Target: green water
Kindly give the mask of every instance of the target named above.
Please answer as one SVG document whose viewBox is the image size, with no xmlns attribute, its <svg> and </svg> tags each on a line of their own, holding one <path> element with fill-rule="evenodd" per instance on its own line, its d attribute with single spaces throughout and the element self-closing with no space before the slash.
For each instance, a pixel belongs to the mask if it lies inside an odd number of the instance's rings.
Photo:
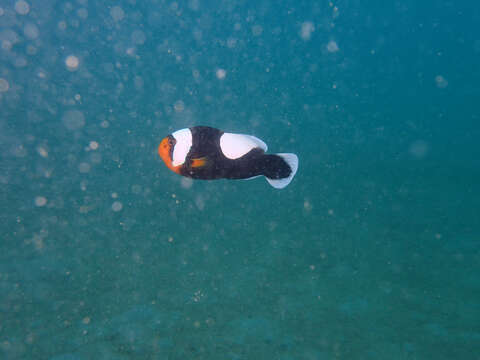
<svg viewBox="0 0 480 360">
<path fill-rule="evenodd" d="M 478 359 L 480 347 L 480 192 L 480 168 L 478 96 L 480 44 L 476 31 L 480 13 L 474 3 L 456 4 L 446 1 L 380 3 L 291 1 L 258 3 L 199 1 L 12 1 L 0 0 L 0 357 L 7 359 L 450 359 Z M 299 171 L 287 189 L 275 190 L 262 178 L 246 181 L 188 181 L 168 170 L 156 153 L 161 138 L 175 130 L 194 125 L 210 125 L 226 131 L 256 135 L 268 144 L 270 152 L 295 152 L 300 159 Z"/>
</svg>

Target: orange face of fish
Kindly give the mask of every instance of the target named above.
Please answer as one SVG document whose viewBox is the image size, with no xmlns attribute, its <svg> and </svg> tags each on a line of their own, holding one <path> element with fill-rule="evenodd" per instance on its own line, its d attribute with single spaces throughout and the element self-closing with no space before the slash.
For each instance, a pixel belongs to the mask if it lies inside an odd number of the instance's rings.
<svg viewBox="0 0 480 360">
<path fill-rule="evenodd" d="M 169 137 L 165 137 L 161 142 L 158 148 L 158 153 L 168 168 L 175 172 L 179 174 L 180 172 L 181 165 L 175 166 L 174 165 L 173 167 L 171 155 L 172 156 L 173 147 L 175 146 L 174 141 L 173 139 Z"/>
</svg>

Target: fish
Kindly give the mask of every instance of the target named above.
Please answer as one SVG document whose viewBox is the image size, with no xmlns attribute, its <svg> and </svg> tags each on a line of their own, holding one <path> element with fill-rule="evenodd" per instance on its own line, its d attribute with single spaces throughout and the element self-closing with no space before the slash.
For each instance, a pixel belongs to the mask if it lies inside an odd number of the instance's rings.
<svg viewBox="0 0 480 360">
<path fill-rule="evenodd" d="M 298 169 L 298 156 L 292 153 L 266 154 L 268 148 L 265 142 L 252 135 L 230 133 L 208 126 L 196 126 L 175 131 L 162 139 L 158 147 L 158 154 L 168 168 L 178 174 L 188 178 L 204 180 L 229 179 L 251 179 L 263 176 L 271 186 L 277 189 L 285 188 L 293 179 Z"/>
</svg>

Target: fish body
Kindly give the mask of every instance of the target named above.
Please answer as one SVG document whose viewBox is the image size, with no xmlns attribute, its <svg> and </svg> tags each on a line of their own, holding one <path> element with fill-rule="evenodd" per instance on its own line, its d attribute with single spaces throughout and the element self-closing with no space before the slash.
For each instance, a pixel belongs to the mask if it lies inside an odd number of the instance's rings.
<svg viewBox="0 0 480 360">
<path fill-rule="evenodd" d="M 180 175 L 195 179 L 211 180 L 216 179 L 250 179 L 263 175 L 274 188 L 283 188 L 291 182 L 298 168 L 298 157 L 294 154 L 267 154 L 267 145 L 261 140 L 251 135 L 228 133 L 215 128 L 204 126 L 197 126 L 179 130 L 165 137 L 161 142 L 158 148 L 158 153 L 168 168 Z"/>
</svg>

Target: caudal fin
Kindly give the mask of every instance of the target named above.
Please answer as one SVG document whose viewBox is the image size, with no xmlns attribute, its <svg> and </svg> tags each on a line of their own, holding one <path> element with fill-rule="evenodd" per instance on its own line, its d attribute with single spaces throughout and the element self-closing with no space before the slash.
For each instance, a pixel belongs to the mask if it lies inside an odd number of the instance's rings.
<svg viewBox="0 0 480 360">
<path fill-rule="evenodd" d="M 291 182 L 297 171 L 298 167 L 298 158 L 296 154 L 290 153 L 281 153 L 273 155 L 269 155 L 273 161 L 270 160 L 264 175 L 269 184 L 275 188 L 280 189 L 284 188 Z"/>
</svg>

